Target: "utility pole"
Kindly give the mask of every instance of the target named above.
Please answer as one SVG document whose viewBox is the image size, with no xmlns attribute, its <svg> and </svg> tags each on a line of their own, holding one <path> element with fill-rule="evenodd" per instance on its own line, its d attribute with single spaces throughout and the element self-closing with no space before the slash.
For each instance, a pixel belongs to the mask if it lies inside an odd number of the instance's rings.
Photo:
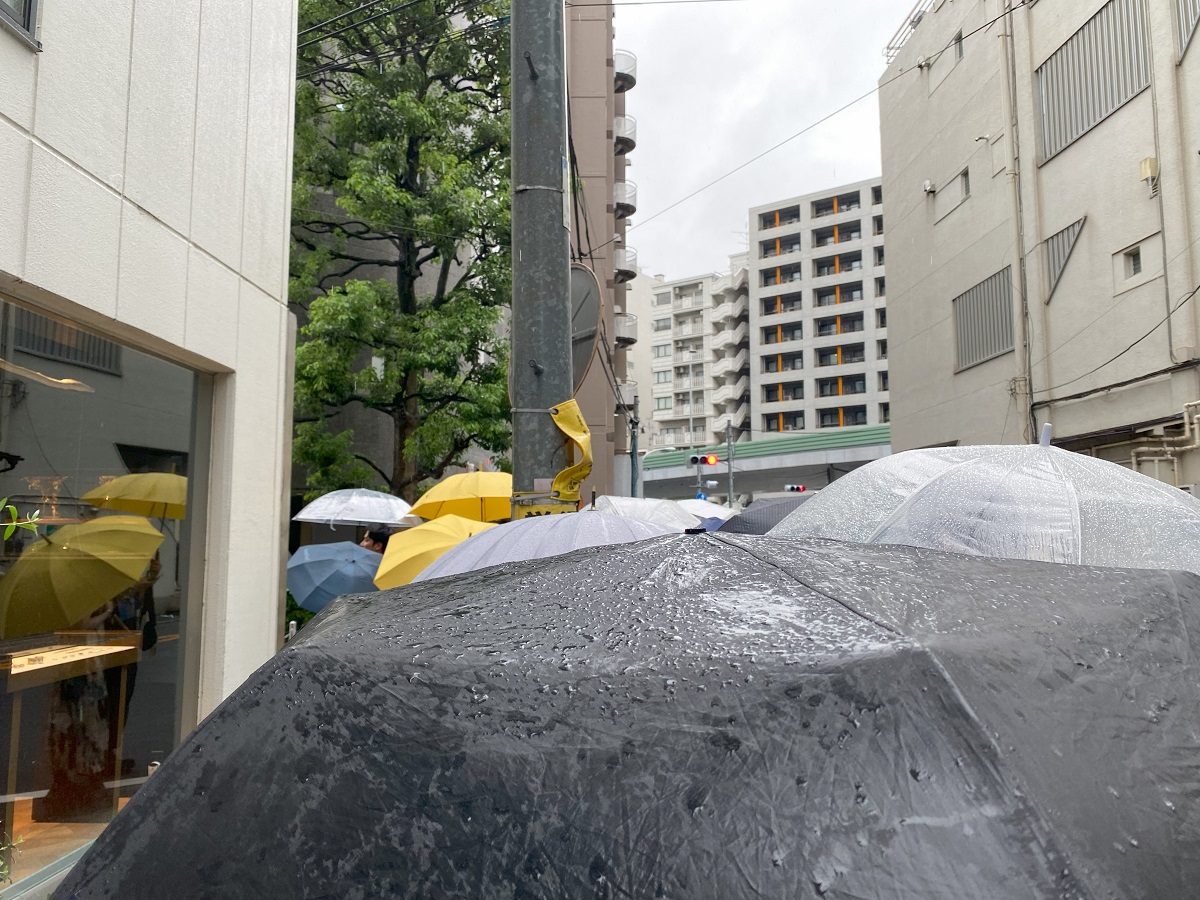
<svg viewBox="0 0 1200 900">
<path fill-rule="evenodd" d="M 631 497 L 636 498 L 638 494 L 639 471 L 640 465 L 638 454 L 638 434 L 640 426 L 638 415 L 638 398 L 635 393 L 629 424 L 630 432 Z"/>
<path fill-rule="evenodd" d="M 728 505 L 731 510 L 734 506 L 734 447 L 732 423 L 731 420 L 727 421 L 726 433 L 728 480 Z"/>
<path fill-rule="evenodd" d="M 512 253 L 513 259 L 511 367 L 512 377 L 514 519 L 520 517 L 519 504 L 549 503 L 553 476 L 568 465 L 565 440 L 550 416 L 549 409 L 572 398 L 569 250 L 569 194 L 566 142 L 566 60 L 564 0 L 513 0 L 511 11 L 512 174 Z"/>
</svg>

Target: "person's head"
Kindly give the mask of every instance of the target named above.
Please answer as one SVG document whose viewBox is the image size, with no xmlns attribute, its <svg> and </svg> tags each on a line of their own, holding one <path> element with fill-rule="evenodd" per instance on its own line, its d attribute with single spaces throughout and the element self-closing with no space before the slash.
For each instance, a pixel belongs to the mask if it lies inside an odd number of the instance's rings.
<svg viewBox="0 0 1200 900">
<path fill-rule="evenodd" d="M 375 525 L 369 527 L 363 538 L 360 542 L 360 546 L 378 553 L 383 553 L 386 549 L 388 541 L 391 535 L 391 531 L 386 526 L 380 525 Z"/>
</svg>

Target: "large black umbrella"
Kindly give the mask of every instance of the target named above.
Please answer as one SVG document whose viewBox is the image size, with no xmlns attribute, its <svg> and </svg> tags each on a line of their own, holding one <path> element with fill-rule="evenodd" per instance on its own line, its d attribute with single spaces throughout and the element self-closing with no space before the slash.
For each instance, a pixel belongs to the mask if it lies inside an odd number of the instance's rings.
<svg viewBox="0 0 1200 900">
<path fill-rule="evenodd" d="M 777 497 L 755 500 L 744 509 L 727 520 L 716 530 L 724 533 L 765 535 L 798 507 L 816 494 L 806 492 L 787 497 Z"/>
<path fill-rule="evenodd" d="M 934 551 L 707 535 L 682 535 L 519 563 L 334 603 L 187 738 L 78 863 L 55 897 L 504 898 L 712 898 L 1169 898 L 1191 896 L 1200 880 L 1200 748 L 1197 674 L 1200 577 L 1187 573 L 1077 567 L 951 555 Z"/>
</svg>

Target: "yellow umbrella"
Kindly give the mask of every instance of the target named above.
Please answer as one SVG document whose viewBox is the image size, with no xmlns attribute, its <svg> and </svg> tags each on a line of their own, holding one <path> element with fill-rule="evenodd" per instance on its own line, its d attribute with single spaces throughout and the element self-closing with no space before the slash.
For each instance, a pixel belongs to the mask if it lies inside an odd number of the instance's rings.
<svg viewBox="0 0 1200 900">
<path fill-rule="evenodd" d="M 84 494 L 83 498 L 97 507 L 121 511 L 154 518 L 184 519 L 186 514 L 187 479 L 183 476 L 168 473 L 149 472 L 125 475 L 113 479 Z"/>
<path fill-rule="evenodd" d="M 454 515 L 485 522 L 495 522 L 510 519 L 511 513 L 512 475 L 501 472 L 472 472 L 450 476 L 432 487 L 411 508 L 410 513 L 426 519 L 434 519 L 447 515 Z"/>
<path fill-rule="evenodd" d="M 375 585 L 382 590 L 407 584 L 429 565 L 449 550 L 468 538 L 485 530 L 495 527 L 492 523 L 480 522 L 449 514 L 404 531 L 393 534 L 390 538 L 374 579 Z"/>
<path fill-rule="evenodd" d="M 138 581 L 165 537 L 145 519 L 132 516 L 104 516 L 85 523 L 65 526 L 29 545 L 0 581 L 0 637 L 7 639 L 69 627 Z"/>
</svg>

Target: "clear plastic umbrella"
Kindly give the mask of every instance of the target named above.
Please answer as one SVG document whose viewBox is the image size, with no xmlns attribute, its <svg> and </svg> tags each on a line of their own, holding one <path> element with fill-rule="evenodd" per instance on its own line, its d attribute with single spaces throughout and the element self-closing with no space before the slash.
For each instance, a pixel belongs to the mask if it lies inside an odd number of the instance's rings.
<svg viewBox="0 0 1200 900">
<path fill-rule="evenodd" d="M 411 508 L 406 501 L 393 495 L 369 489 L 356 488 L 339 490 L 328 493 L 307 504 L 293 519 L 298 521 L 328 524 L 370 525 L 377 524 L 397 526 L 414 524 L 405 520 Z"/>
<path fill-rule="evenodd" d="M 595 509 L 601 511 L 663 525 L 678 532 L 693 528 L 699 527 L 699 520 L 673 500 L 625 497 L 605 495 L 595 500 Z"/>
<path fill-rule="evenodd" d="M 1200 572 L 1200 503 L 1183 491 L 1110 462 L 1048 446 L 1018 445 L 941 448 L 907 451 L 869 463 L 830 484 L 769 532 L 772 537 L 822 538 L 863 543 L 900 544 L 989 556 L 1096 565 L 1178 569 Z"/>
<path fill-rule="evenodd" d="M 587 510 L 578 513 L 532 517 L 500 525 L 486 532 L 473 536 L 447 552 L 413 579 L 413 583 L 453 575 L 504 563 L 555 556 L 583 548 L 628 543 L 677 532 L 677 529 L 641 520 L 598 511 Z"/>
</svg>

